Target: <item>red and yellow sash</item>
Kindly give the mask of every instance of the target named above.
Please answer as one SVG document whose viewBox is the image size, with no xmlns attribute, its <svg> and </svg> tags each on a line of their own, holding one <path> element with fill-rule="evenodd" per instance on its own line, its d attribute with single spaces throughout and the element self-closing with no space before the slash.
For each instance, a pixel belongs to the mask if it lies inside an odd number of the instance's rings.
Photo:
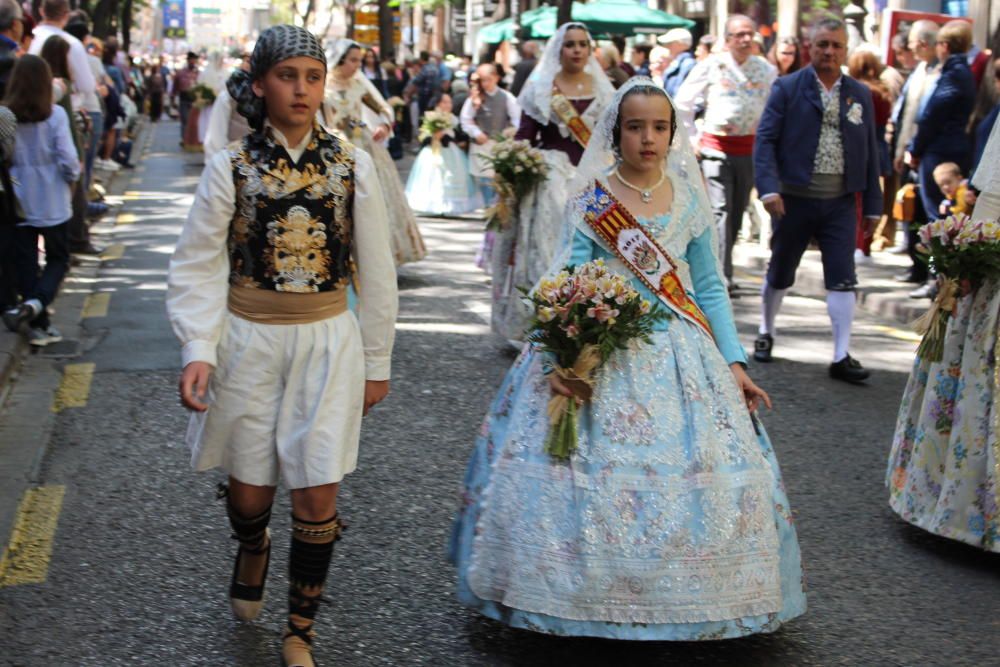
<svg viewBox="0 0 1000 667">
<path fill-rule="evenodd" d="M 562 122 L 568 127 L 572 136 L 582 147 L 586 147 L 591 136 L 591 129 L 582 118 L 568 98 L 565 97 L 557 87 L 553 87 L 551 99 L 551 108 Z"/>
<path fill-rule="evenodd" d="M 599 181 L 595 181 L 594 196 L 589 203 L 584 217 L 587 223 L 619 258 L 671 311 L 697 325 L 711 336 L 712 332 L 707 318 L 698 306 L 688 295 L 676 271 L 676 263 L 654 238 L 618 200 Z"/>
</svg>

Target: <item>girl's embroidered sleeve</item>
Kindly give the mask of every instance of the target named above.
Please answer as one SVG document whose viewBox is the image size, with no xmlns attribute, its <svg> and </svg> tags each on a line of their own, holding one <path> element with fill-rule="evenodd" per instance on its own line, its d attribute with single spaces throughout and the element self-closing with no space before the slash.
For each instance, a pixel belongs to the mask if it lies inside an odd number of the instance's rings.
<svg viewBox="0 0 1000 667">
<path fill-rule="evenodd" d="M 383 193 L 371 157 L 358 148 L 355 153 L 355 188 L 353 217 L 354 227 L 354 256 L 358 267 L 359 287 L 359 317 L 365 356 L 366 380 L 389 380 L 391 375 L 391 358 L 398 305 L 395 264 L 391 247 L 388 215 L 385 206 Z"/>
<path fill-rule="evenodd" d="M 725 284 L 719 272 L 719 264 L 716 258 L 711 230 L 706 230 L 689 242 L 687 249 L 687 255 L 696 302 L 708 319 L 717 345 L 727 363 L 746 363 L 747 359 L 738 337 L 731 304 Z"/>
<path fill-rule="evenodd" d="M 216 350 L 227 306 L 229 263 L 226 251 L 228 230 L 235 211 L 235 190 L 228 151 L 221 151 L 213 156 L 203 172 L 194 201 L 170 262 L 168 275 L 167 304 L 168 315 L 174 331 L 182 344 L 182 367 L 193 361 L 202 361 L 217 366 Z"/>
</svg>

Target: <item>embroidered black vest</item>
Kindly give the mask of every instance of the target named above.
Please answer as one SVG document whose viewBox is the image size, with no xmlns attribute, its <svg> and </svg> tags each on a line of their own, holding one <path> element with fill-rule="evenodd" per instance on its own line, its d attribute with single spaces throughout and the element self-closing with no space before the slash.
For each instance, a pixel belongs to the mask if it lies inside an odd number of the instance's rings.
<svg viewBox="0 0 1000 667">
<path fill-rule="evenodd" d="M 352 145 L 314 125 L 312 138 L 297 164 L 293 164 L 287 151 L 266 132 L 250 134 L 229 151 L 236 194 L 236 211 L 229 230 L 230 285 L 299 293 L 330 291 L 344 287 L 350 279 L 349 260 L 352 242 L 354 179 L 354 150 Z"/>
</svg>

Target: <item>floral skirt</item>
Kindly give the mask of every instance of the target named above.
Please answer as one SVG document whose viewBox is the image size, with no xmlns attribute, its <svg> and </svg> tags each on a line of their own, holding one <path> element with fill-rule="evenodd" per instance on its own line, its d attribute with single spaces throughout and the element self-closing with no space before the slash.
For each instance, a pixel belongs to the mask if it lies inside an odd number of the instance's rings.
<svg viewBox="0 0 1000 667">
<path fill-rule="evenodd" d="M 961 299 L 947 326 L 942 361 L 933 363 L 916 358 L 902 401 L 889 460 L 886 482 L 890 492 L 890 506 L 905 520 L 929 532 L 1000 553 L 1000 520 L 997 497 L 997 454 L 1000 449 L 1000 417 L 998 413 L 997 362 L 997 341 L 1000 324 L 1000 284 L 995 281 L 984 285 L 974 294 Z"/>
<path fill-rule="evenodd" d="M 480 613 L 512 626 L 551 634 L 639 640 L 707 640 L 770 632 L 806 610 L 798 543 L 775 455 L 762 426 L 748 415 L 729 369 L 713 342 L 693 325 L 673 319 L 668 330 L 655 332 L 652 345 L 641 344 L 614 354 L 598 371 L 594 397 L 580 412 L 578 449 L 568 462 L 554 460 L 544 452 L 550 389 L 541 368 L 541 354 L 528 345 L 510 370 L 486 418 L 468 466 L 461 505 L 451 539 L 449 556 L 458 569 L 458 599 Z"/>
</svg>

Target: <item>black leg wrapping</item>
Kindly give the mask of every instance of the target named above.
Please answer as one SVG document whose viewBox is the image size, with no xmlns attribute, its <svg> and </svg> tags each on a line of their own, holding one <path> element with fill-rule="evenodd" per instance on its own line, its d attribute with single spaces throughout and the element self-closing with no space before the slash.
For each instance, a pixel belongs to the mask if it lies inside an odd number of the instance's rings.
<svg viewBox="0 0 1000 667">
<path fill-rule="evenodd" d="M 314 619 L 319 604 L 322 600 L 321 595 L 327 576 L 334 549 L 334 543 L 339 537 L 341 528 L 339 520 L 336 515 L 330 519 L 317 522 L 305 521 L 293 516 L 291 545 L 289 559 L 289 613 L 310 621 Z"/>
<path fill-rule="evenodd" d="M 262 546 L 265 539 L 266 532 L 271 516 L 271 508 L 269 507 L 263 512 L 257 516 L 248 518 L 241 515 L 232 503 L 231 497 L 227 497 L 227 513 L 233 532 L 232 537 L 240 542 L 243 547 L 250 552 L 254 552 Z"/>
</svg>

